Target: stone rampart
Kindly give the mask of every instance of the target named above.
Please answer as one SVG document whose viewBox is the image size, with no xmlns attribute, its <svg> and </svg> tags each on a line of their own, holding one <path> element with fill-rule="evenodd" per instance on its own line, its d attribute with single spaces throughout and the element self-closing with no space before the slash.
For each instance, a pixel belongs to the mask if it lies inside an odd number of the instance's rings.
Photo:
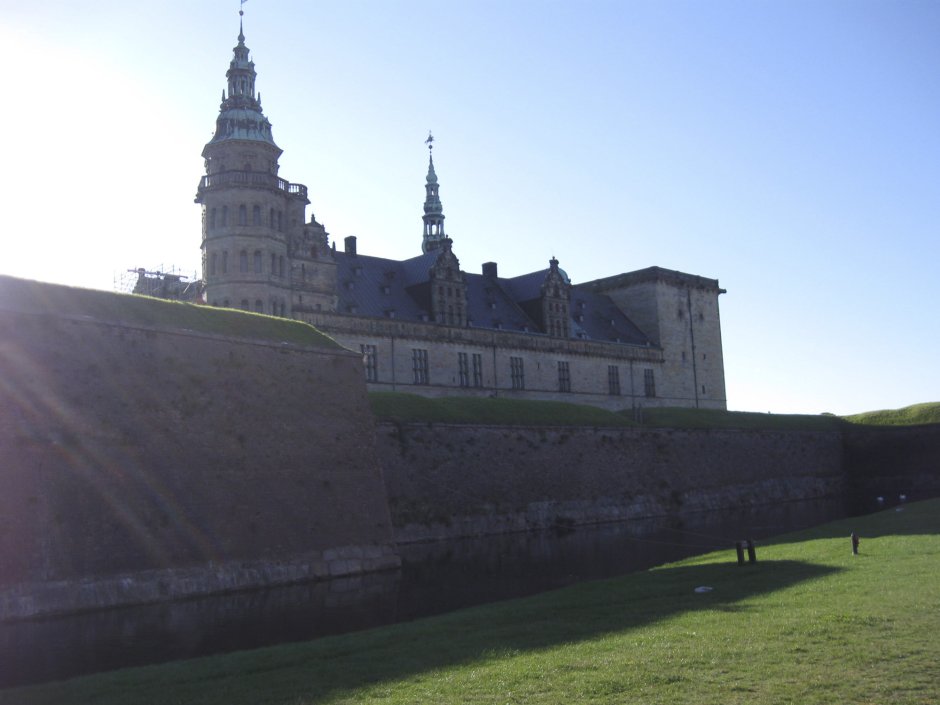
<svg viewBox="0 0 940 705">
<path fill-rule="evenodd" d="M 891 503 L 896 502 L 900 494 L 904 494 L 913 499 L 940 495 L 940 424 L 900 427 L 850 428 L 844 432 L 844 453 L 849 482 L 849 491 L 853 498 L 867 507 L 873 497 L 881 496 Z"/>
<path fill-rule="evenodd" d="M 381 423 L 378 427 L 378 450 L 384 470 L 397 541 L 404 542 L 666 515 L 681 511 L 710 510 L 842 495 L 845 490 L 842 437 L 839 432 L 707 430 L 486 427 Z"/>
<path fill-rule="evenodd" d="M 360 356 L 335 346 L 319 348 L 153 328 L 54 313 L 35 301 L 24 310 L 11 310 L 8 296 L 0 308 L 0 618 L 174 598 L 397 567 L 384 484 L 377 458 Z"/>
</svg>

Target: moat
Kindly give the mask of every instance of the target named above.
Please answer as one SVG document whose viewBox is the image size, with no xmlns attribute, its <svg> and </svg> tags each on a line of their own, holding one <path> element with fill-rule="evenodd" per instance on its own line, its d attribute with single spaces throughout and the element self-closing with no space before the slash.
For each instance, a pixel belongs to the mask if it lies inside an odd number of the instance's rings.
<svg viewBox="0 0 940 705">
<path fill-rule="evenodd" d="M 0 624 L 0 687 L 61 679 L 94 672 L 304 640 L 402 622 L 488 602 L 521 597 L 583 581 L 613 577 L 715 549 L 733 547 L 735 540 L 751 538 L 760 539 L 842 518 L 850 514 L 844 501 L 818 500 L 735 512 L 723 511 L 556 530 L 401 546 L 402 571 L 175 602 Z"/>
</svg>

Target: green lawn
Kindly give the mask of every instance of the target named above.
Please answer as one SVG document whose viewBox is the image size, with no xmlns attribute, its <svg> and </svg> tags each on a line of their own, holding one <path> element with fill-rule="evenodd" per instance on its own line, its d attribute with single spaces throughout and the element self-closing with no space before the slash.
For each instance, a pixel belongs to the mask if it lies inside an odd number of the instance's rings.
<svg viewBox="0 0 940 705">
<path fill-rule="evenodd" d="M 440 617 L 309 642 L 119 672 L 0 693 L 0 703 L 200 703 L 300 705 L 314 703 L 509 703 L 778 704 L 937 704 L 940 695 L 940 499 L 784 536 L 758 546 L 758 564 L 738 567 L 731 549 L 617 579 L 583 584 L 530 598 L 468 609 Z M 860 556 L 852 556 L 848 535 L 854 528 L 862 537 Z M 697 595 L 696 586 L 711 586 L 713 591 Z"/>
<path fill-rule="evenodd" d="M 853 423 L 868 425 L 883 425 L 887 426 L 902 425 L 940 424 L 940 402 L 930 402 L 910 406 L 899 409 L 872 411 L 843 417 Z"/>
<path fill-rule="evenodd" d="M 336 342 L 310 325 L 298 321 L 239 311 L 170 301 L 142 296 L 63 286 L 0 276 L 0 301 L 3 307 L 31 313 L 63 315 L 158 328 L 187 329 L 197 332 L 311 346 L 340 348 Z"/>
<path fill-rule="evenodd" d="M 428 398 L 413 394 L 397 392 L 371 392 L 369 397 L 373 412 L 378 419 L 405 422 L 428 422 L 462 424 L 573 426 L 623 426 L 635 424 L 621 414 L 590 406 L 561 402 L 479 397 L 452 397 Z"/>
<path fill-rule="evenodd" d="M 404 422 L 503 425 L 544 425 L 602 427 L 635 426 L 671 428 L 720 428 L 785 431 L 790 430 L 837 431 L 848 427 L 849 423 L 868 426 L 886 426 L 940 423 L 940 403 L 926 403 L 889 411 L 871 412 L 844 417 L 827 414 L 781 414 L 670 407 L 615 412 L 572 403 L 480 397 L 453 397 L 429 398 L 403 392 L 374 392 L 369 395 L 373 412 L 379 420 Z"/>
</svg>

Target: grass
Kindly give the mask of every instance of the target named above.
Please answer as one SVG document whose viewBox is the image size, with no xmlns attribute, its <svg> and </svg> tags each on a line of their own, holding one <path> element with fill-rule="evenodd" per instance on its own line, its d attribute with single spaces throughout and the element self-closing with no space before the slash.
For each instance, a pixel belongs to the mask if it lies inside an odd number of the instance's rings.
<svg viewBox="0 0 940 705">
<path fill-rule="evenodd" d="M 892 426 L 905 425 L 940 424 L 940 402 L 931 402 L 908 406 L 903 408 L 891 410 L 881 410 L 861 413 L 844 417 L 848 421 L 855 424 Z"/>
<path fill-rule="evenodd" d="M 613 580 L 587 583 L 526 599 L 509 601 L 360 633 L 166 665 L 132 669 L 0 693 L 0 703 L 199 703 L 308 705 L 314 703 L 502 703 L 551 704 L 572 702 L 717 705 L 797 703 L 804 705 L 855 703 L 921 705 L 940 701 L 940 499 L 784 536 L 758 547 L 758 564 L 738 567 L 731 551 L 715 553 Z M 852 556 L 848 536 L 855 529 L 862 537 L 860 556 Z M 693 589 L 704 584 L 714 590 L 698 595 Z"/>
<path fill-rule="evenodd" d="M 336 342 L 310 325 L 297 321 L 227 309 L 176 302 L 141 296 L 63 286 L 0 276 L 0 304 L 4 308 L 20 311 L 82 317 L 149 327 L 191 330 L 204 333 L 295 344 L 306 346 L 340 348 Z"/>
<path fill-rule="evenodd" d="M 392 420 L 400 422 L 429 422 L 462 424 L 573 426 L 620 426 L 635 425 L 632 421 L 617 413 L 590 406 L 560 402 L 491 398 L 455 397 L 427 398 L 412 394 L 393 392 L 373 392 L 368 395 L 374 415 L 381 420 Z"/>
<path fill-rule="evenodd" d="M 665 428 L 717 428 L 785 431 L 789 430 L 838 431 L 846 428 L 847 423 L 871 426 L 940 423 L 940 403 L 920 404 L 893 411 L 873 412 L 844 417 L 827 414 L 816 415 L 778 414 L 670 407 L 662 408 L 645 408 L 638 416 L 631 410 L 615 412 L 584 405 L 558 402 L 475 397 L 454 397 L 428 398 L 401 392 L 372 392 L 369 396 L 373 412 L 379 420 L 403 422 L 503 425 L 544 425 L 601 427 L 635 426 Z"/>
<path fill-rule="evenodd" d="M 721 428 L 759 430 L 808 430 L 817 431 L 840 430 L 845 426 L 841 418 L 829 415 L 775 414 L 752 412 L 728 411 L 722 410 L 666 407 L 643 409 L 641 423 L 646 426 L 676 428 Z"/>
</svg>

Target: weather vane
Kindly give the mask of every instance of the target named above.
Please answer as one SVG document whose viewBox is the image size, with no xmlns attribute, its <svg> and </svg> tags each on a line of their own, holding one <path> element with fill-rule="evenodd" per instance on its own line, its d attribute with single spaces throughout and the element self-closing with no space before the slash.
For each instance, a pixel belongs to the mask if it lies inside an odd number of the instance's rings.
<svg viewBox="0 0 940 705">
<path fill-rule="evenodd" d="M 427 144 L 429 149 L 429 151 L 434 149 L 433 148 L 433 142 L 434 140 L 433 135 L 429 129 L 429 134 L 427 139 L 425 140 L 425 144 Z"/>
</svg>

